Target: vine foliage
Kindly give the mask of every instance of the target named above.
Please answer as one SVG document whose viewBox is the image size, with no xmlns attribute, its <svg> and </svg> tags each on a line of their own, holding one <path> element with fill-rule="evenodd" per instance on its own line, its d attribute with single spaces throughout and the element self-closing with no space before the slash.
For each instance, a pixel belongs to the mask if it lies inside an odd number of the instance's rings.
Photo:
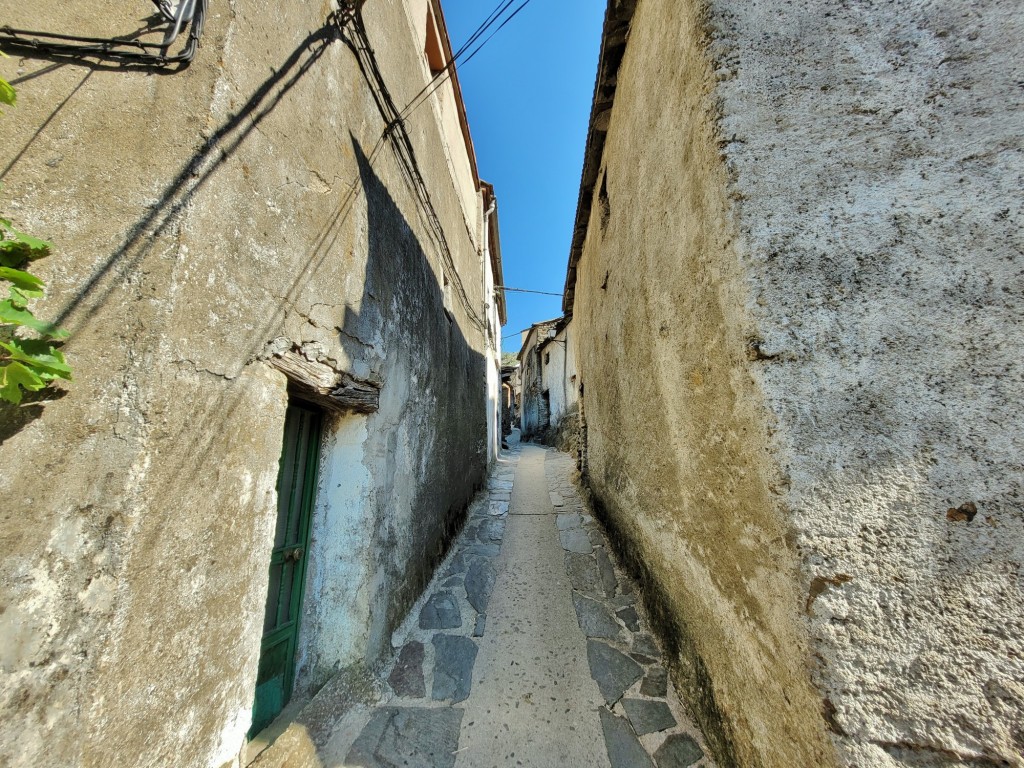
<svg viewBox="0 0 1024 768">
<path fill-rule="evenodd" d="M 27 270 L 31 263 L 50 254 L 50 244 L 16 229 L 10 220 L 0 217 L 0 290 L 7 288 L 7 297 L 0 302 L 0 399 L 16 404 L 22 401 L 23 391 L 36 392 L 45 388 L 57 379 L 71 380 L 71 371 L 59 346 L 69 333 L 37 319 L 29 307 L 29 302 L 44 295 L 44 282 Z M 8 82 L 0 78 L 0 105 L 16 106 L 16 92 Z"/>
</svg>

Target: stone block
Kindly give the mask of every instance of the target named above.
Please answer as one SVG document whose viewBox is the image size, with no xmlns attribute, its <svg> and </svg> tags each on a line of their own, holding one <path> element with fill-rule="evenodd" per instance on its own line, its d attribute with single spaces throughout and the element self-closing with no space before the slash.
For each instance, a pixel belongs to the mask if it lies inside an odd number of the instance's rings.
<svg viewBox="0 0 1024 768">
<path fill-rule="evenodd" d="M 588 661 L 592 676 L 597 683 L 600 691 L 609 706 L 614 705 L 622 696 L 643 674 L 643 668 L 626 655 L 605 643 L 590 639 L 587 644 Z"/>
<path fill-rule="evenodd" d="M 468 698 L 471 689 L 473 668 L 478 651 L 476 644 L 469 638 L 455 635 L 437 634 L 432 639 L 435 650 L 434 675 L 432 691 L 432 698 L 438 701 L 449 700 L 456 704 Z"/>
<path fill-rule="evenodd" d="M 602 728 L 611 768 L 654 768 L 654 764 L 649 756 L 637 738 L 630 725 L 625 719 L 617 717 L 602 706 L 599 711 Z"/>
<path fill-rule="evenodd" d="M 664 701 L 657 701 L 627 698 L 622 700 L 623 708 L 636 734 L 640 736 L 647 734 L 665 730 L 674 727 L 677 723 L 668 706 Z"/>
<path fill-rule="evenodd" d="M 456 708 L 409 708 L 387 707 L 375 711 L 346 756 L 345 765 L 355 768 L 389 768 L 393 766 L 419 766 L 423 768 L 454 768 L 463 711 Z"/>
<path fill-rule="evenodd" d="M 496 580 L 496 571 L 491 564 L 483 560 L 477 560 L 470 568 L 465 577 L 465 588 L 467 597 L 470 603 L 478 613 L 486 613 L 487 605 Z"/>
<path fill-rule="evenodd" d="M 452 629 L 460 627 L 462 623 L 461 612 L 454 596 L 449 592 L 437 592 L 428 599 L 421 609 L 419 617 L 419 625 L 421 629 Z"/>
<path fill-rule="evenodd" d="M 559 537 L 561 545 L 567 551 L 585 554 L 590 554 L 593 550 L 593 546 L 590 539 L 585 530 L 580 529 L 564 530 L 559 533 Z"/>
<path fill-rule="evenodd" d="M 587 637 L 594 637 L 616 639 L 621 637 L 621 628 L 607 608 L 599 602 L 574 592 L 572 596 L 574 606 L 580 627 Z"/>
<path fill-rule="evenodd" d="M 398 660 L 389 677 L 389 683 L 396 694 L 403 697 L 420 698 L 426 696 L 423 668 L 423 663 L 425 654 L 423 644 L 417 641 L 412 641 L 403 646 Z"/>
<path fill-rule="evenodd" d="M 668 737 L 655 753 L 655 758 L 658 768 L 688 768 L 696 763 L 704 757 L 704 753 L 693 738 L 685 734 L 673 734 Z"/>
</svg>

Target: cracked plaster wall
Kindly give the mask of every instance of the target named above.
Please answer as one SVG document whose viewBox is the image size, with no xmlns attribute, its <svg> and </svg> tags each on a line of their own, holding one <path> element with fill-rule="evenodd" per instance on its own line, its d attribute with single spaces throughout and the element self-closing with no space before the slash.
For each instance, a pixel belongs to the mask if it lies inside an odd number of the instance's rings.
<svg viewBox="0 0 1024 768">
<path fill-rule="evenodd" d="M 565 417 L 574 415 L 577 407 L 578 393 L 575 347 L 576 341 L 574 337 L 571 324 L 560 330 L 555 338 L 541 347 L 542 362 L 542 388 L 549 392 L 550 400 L 550 422 L 554 427 Z"/>
<path fill-rule="evenodd" d="M 1024 766 L 1024 609 L 1021 474 L 1022 314 L 1021 103 L 1022 15 L 1014 2 L 896 2 L 792 0 L 685 2 L 639 0 L 621 70 L 603 160 L 607 192 L 606 220 L 595 200 L 578 274 L 574 316 L 585 396 L 589 481 L 627 556 L 643 571 L 656 614 L 677 652 L 675 672 L 724 763 L 748 766 Z"/>
<path fill-rule="evenodd" d="M 543 432 L 549 425 L 549 415 L 545 410 L 542 396 L 545 389 L 544 374 L 544 353 L 540 349 L 540 343 L 555 325 L 555 321 L 549 321 L 533 327 L 523 334 L 524 339 L 519 355 L 522 394 L 521 399 L 520 427 L 525 438 L 529 439 Z"/>
<path fill-rule="evenodd" d="M 395 155 L 387 145 L 371 154 L 384 125 L 350 48 L 323 27 L 330 4 L 213 1 L 198 58 L 188 70 L 171 74 L 14 58 L 0 60 L 0 71 L 19 88 L 19 106 L 3 115 L 4 210 L 24 229 L 54 241 L 56 253 L 38 266 L 51 291 L 36 313 L 62 322 L 73 334 L 65 349 L 76 372 L 64 398 L 0 411 L 3 574 L 0 580 L 0 762 L 13 766 L 189 765 L 218 767 L 235 761 L 249 724 L 276 507 L 275 486 L 287 394 L 284 377 L 259 360 L 268 342 L 287 337 L 344 371 L 382 384 L 380 412 L 360 418 L 366 430 L 357 456 L 333 450 L 352 430 L 329 418 L 322 482 L 344 485 L 346 459 L 366 485 L 361 552 L 353 575 L 327 559 L 345 554 L 324 548 L 313 558 L 310 599 L 351 588 L 365 602 L 356 610 L 368 630 L 341 648 L 316 635 L 337 625 L 321 606 L 307 600 L 302 683 L 312 688 L 344 664 L 372 663 L 438 561 L 486 467 L 484 337 L 469 315 L 483 312 L 477 220 L 466 220 L 461 181 L 453 179 L 432 110 L 418 110 L 409 121 L 411 135 L 469 301 L 444 313 L 439 248 Z M 420 41 L 401 3 L 371 3 L 366 8 L 366 27 L 396 102 L 404 105 L 424 84 Z M 110 35 L 130 30 L 153 9 L 147 1 L 118 7 L 87 0 L 75 9 L 76 33 Z M 3 9 L 5 24 L 68 31 L 65 4 L 47 2 Z M 329 534 L 336 489 L 321 488 L 315 536 Z"/>
</svg>

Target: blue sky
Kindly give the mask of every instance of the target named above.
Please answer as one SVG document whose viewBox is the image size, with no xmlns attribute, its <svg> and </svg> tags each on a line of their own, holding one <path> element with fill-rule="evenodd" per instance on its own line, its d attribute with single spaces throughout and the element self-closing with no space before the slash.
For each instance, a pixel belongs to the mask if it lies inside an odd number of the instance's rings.
<svg viewBox="0 0 1024 768">
<path fill-rule="evenodd" d="M 509 286 L 562 293 L 574 220 L 605 5 L 602 0 L 533 0 L 459 71 L 481 177 L 493 184 L 498 197 L 505 284 Z M 508 323 L 501 334 L 508 337 L 533 323 L 562 314 L 560 297 L 507 293 Z M 454 50 L 458 49 L 497 5 L 497 0 L 441 0 Z M 503 340 L 505 352 L 517 352 L 519 337 Z"/>
</svg>

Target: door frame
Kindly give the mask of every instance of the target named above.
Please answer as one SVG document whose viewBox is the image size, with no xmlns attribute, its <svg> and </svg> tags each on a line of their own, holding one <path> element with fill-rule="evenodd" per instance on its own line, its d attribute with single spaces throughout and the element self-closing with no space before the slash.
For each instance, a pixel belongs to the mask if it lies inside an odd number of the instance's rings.
<svg viewBox="0 0 1024 768">
<path fill-rule="evenodd" d="M 324 414 L 322 410 L 304 401 L 289 396 L 282 439 L 281 456 L 279 460 L 277 485 L 278 505 L 275 521 L 275 537 L 267 572 L 275 566 L 283 566 L 296 550 L 302 551 L 295 560 L 298 573 L 292 576 L 293 586 L 290 592 L 287 616 L 292 619 L 260 636 L 260 666 L 267 650 L 287 641 L 285 674 L 281 707 L 270 719 L 256 720 L 260 682 L 258 665 L 256 689 L 253 696 L 253 719 L 248 735 L 250 741 L 272 722 L 288 704 L 294 692 L 299 639 L 309 563 L 309 553 L 314 509 L 317 497 L 324 430 Z M 295 411 L 304 413 L 312 419 L 306 436 L 302 439 L 306 449 L 298 511 L 299 517 L 295 542 L 287 543 L 287 529 L 283 546 L 277 547 L 276 537 L 282 511 L 280 501 L 282 491 L 280 484 L 285 476 L 284 461 L 290 446 L 288 424 Z M 268 580 L 266 592 L 269 604 L 271 585 Z M 263 627 L 265 626 L 267 607 L 265 603 Z M 279 618 L 282 605 L 279 601 L 277 609 Z M 283 587 L 279 582 L 279 597 Z"/>
</svg>

